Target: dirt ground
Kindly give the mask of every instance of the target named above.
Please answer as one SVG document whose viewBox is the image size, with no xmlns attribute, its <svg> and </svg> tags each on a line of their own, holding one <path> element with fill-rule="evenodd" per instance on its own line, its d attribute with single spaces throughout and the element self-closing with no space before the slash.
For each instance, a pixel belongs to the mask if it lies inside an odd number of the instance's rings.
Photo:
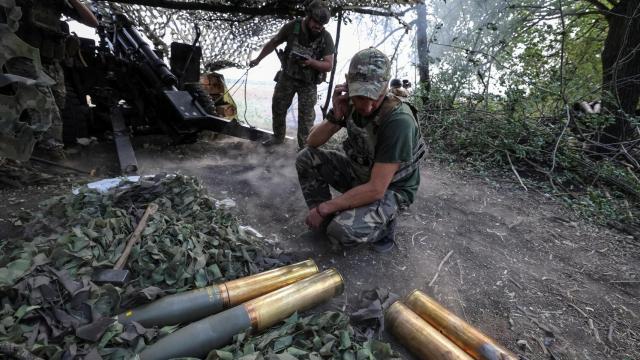
<svg viewBox="0 0 640 360">
<path fill-rule="evenodd" d="M 613 230 L 594 226 L 586 219 L 580 219 L 549 196 L 535 191 L 526 192 L 512 178 L 489 178 L 449 169 L 430 161 L 422 168 L 422 182 L 417 199 L 411 208 L 400 216 L 396 248 L 389 254 L 378 254 L 365 247 L 347 252 L 332 252 L 324 239 L 304 235 L 307 230 L 303 222 L 306 213 L 294 166 L 296 152 L 292 144 L 268 152 L 258 144 L 232 139 L 206 139 L 190 145 L 166 146 L 162 138 L 140 138 L 135 143 L 141 174 L 176 172 L 197 176 L 217 199 L 233 199 L 237 205 L 231 209 L 244 223 L 258 230 L 270 242 L 289 252 L 297 259 L 312 258 L 322 267 L 336 267 L 345 277 L 345 294 L 334 303 L 353 305 L 361 291 L 376 287 L 385 288 L 403 297 L 414 289 L 421 289 L 438 300 L 446 307 L 510 349 L 530 359 L 640 359 L 640 241 Z M 15 221 L 16 210 L 34 208 L 38 201 L 69 189 L 79 177 L 47 186 L 32 186 L 27 189 L 3 189 L 0 194 L 0 238 L 17 233 L 9 221 Z M 64 163 L 88 170 L 95 169 L 98 177 L 110 177 L 117 174 L 117 163 L 111 144 L 99 144 L 69 157 Z M 411 356 L 388 335 L 384 335 L 402 355 Z"/>
</svg>

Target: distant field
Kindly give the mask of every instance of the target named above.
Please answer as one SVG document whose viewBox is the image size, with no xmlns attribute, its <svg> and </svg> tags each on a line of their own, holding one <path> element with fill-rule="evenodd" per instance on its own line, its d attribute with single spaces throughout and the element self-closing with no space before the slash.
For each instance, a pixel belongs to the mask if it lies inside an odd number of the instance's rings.
<svg viewBox="0 0 640 360">
<path fill-rule="evenodd" d="M 271 101 L 275 82 L 257 81 L 249 81 L 246 87 L 246 97 L 248 105 L 246 108 L 246 117 L 245 114 L 245 102 L 244 87 L 242 81 L 238 82 L 235 87 L 229 91 L 238 107 L 238 112 L 240 121 L 245 121 L 252 125 L 264 129 L 271 130 Z M 298 108 L 297 107 L 297 97 L 296 95 L 288 112 L 287 119 L 287 135 L 291 136 L 295 136 L 297 129 Z M 321 122 L 321 113 L 320 106 L 324 104 L 324 100 L 326 95 L 327 84 L 323 84 L 318 87 L 319 101 L 315 108 L 316 112 L 316 123 Z M 227 86 L 231 86 L 235 83 L 237 79 L 226 79 Z"/>
</svg>

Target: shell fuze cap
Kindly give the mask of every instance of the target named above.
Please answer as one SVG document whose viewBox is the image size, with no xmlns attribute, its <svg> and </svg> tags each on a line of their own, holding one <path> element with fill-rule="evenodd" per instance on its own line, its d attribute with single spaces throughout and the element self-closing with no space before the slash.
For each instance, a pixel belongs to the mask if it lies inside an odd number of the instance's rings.
<svg viewBox="0 0 640 360">
<path fill-rule="evenodd" d="M 351 60 L 347 77 L 349 97 L 362 96 L 375 100 L 386 90 L 388 82 L 390 78 L 390 62 L 387 56 L 379 50 L 371 47 L 360 51 L 353 56 Z"/>
<path fill-rule="evenodd" d="M 323 2 L 319 0 L 313 0 L 308 4 L 307 9 L 307 14 L 317 22 L 325 26 L 329 21 L 331 17 L 330 9 Z"/>
</svg>

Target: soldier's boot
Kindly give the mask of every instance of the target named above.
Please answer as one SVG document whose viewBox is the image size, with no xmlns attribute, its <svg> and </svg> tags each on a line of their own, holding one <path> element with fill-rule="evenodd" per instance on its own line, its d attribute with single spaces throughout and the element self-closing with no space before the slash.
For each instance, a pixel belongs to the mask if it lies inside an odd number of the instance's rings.
<svg viewBox="0 0 640 360">
<path fill-rule="evenodd" d="M 386 230 L 386 234 L 379 240 L 371 244 L 373 250 L 379 253 L 386 253 L 392 250 L 394 246 L 395 242 L 396 219 L 393 219 L 388 225 Z"/>
<path fill-rule="evenodd" d="M 262 145 L 266 147 L 270 147 L 275 145 L 279 145 L 284 143 L 284 139 L 280 139 L 274 136 L 273 136 L 267 140 L 262 142 Z"/>
</svg>

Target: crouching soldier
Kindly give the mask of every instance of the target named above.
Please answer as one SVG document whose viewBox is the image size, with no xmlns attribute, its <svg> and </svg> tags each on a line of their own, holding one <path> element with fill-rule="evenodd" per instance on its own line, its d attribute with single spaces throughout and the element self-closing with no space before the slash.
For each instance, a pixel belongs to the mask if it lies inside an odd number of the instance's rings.
<svg viewBox="0 0 640 360">
<path fill-rule="evenodd" d="M 333 106 L 322 123 L 314 127 L 307 138 L 307 147 L 299 153 L 296 164 L 301 189 L 309 209 L 305 222 L 311 229 L 324 230 L 332 243 L 348 247 L 369 243 L 378 252 L 390 251 L 394 245 L 396 217 L 399 209 L 409 206 L 414 200 L 420 181 L 419 164 L 427 150 L 421 136 L 414 108 L 388 92 L 388 83 L 390 76 L 390 62 L 386 55 L 373 47 L 358 52 L 351 60 L 346 83 L 335 86 L 333 97 Z M 318 149 L 343 127 L 347 129 L 347 137 L 343 144 L 344 152 Z M 330 186 L 343 194 L 334 198 L 330 195 Z"/>
</svg>

